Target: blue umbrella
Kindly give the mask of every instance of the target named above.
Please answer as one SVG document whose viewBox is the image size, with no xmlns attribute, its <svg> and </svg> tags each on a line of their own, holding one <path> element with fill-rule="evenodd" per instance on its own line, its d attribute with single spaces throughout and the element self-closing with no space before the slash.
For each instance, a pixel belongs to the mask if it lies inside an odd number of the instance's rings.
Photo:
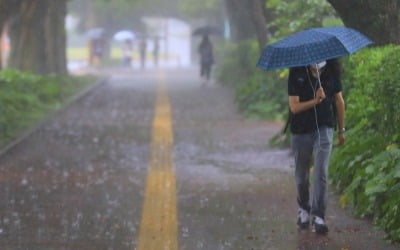
<svg viewBox="0 0 400 250">
<path fill-rule="evenodd" d="M 313 28 L 296 33 L 285 38 L 266 47 L 262 53 L 256 66 L 266 70 L 268 70 L 291 67 L 304 66 L 318 62 L 351 54 L 368 45 L 372 44 L 373 42 L 361 33 L 353 29 L 345 27 L 326 27 L 324 28 Z"/>
</svg>

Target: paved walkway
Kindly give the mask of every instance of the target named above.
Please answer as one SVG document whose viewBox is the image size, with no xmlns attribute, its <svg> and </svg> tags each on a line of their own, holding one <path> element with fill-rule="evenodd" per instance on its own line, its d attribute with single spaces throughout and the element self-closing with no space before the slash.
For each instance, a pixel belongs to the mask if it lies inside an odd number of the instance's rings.
<svg viewBox="0 0 400 250">
<path fill-rule="evenodd" d="M 121 69 L 115 70 L 106 69 L 96 72 L 109 76 L 109 81 L 96 87 L 93 91 L 57 115 L 20 143 L 0 157 L 0 249 L 27 249 L 32 250 L 69 249 L 73 250 L 176 249 L 186 250 L 258 249 L 363 249 L 399 249 L 399 246 L 387 244 L 382 239 L 384 234 L 366 221 L 353 219 L 351 213 L 338 207 L 335 196 L 331 195 L 327 218 L 331 231 L 328 236 L 319 236 L 309 231 L 299 232 L 295 226 L 296 206 L 293 178 L 292 160 L 287 150 L 279 150 L 268 147 L 267 142 L 281 127 L 278 123 L 246 120 L 237 113 L 231 91 L 215 84 L 203 85 L 197 77 L 197 69 L 158 71 L 154 69 L 144 71 Z"/>
</svg>

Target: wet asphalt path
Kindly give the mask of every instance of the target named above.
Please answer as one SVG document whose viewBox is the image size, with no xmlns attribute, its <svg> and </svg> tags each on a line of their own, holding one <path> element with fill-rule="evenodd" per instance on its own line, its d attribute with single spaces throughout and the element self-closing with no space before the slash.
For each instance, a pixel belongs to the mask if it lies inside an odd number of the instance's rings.
<svg viewBox="0 0 400 250">
<path fill-rule="evenodd" d="M 162 74 L 153 70 L 143 72 L 105 70 L 101 74 L 109 74 L 109 80 L 58 114 L 19 144 L 0 157 L 0 249 L 16 249 L 43 250 L 58 249 L 85 250 L 166 249 L 197 250 L 244 249 L 248 250 L 287 249 L 400 249 L 383 242 L 383 234 L 372 227 L 368 222 L 352 219 L 349 212 L 338 208 L 333 196 L 328 209 L 328 221 L 331 231 L 328 236 L 318 236 L 309 231 L 298 232 L 295 226 L 296 206 L 292 173 L 292 161 L 287 150 L 270 149 L 266 141 L 279 130 L 280 124 L 246 120 L 236 112 L 231 91 L 214 84 L 203 86 L 197 76 L 197 70 L 167 70 Z M 163 101 L 159 104 L 160 82 L 165 86 Z M 159 122 L 154 122 L 156 116 L 161 118 Z M 164 169 L 162 173 L 153 170 Z"/>
</svg>

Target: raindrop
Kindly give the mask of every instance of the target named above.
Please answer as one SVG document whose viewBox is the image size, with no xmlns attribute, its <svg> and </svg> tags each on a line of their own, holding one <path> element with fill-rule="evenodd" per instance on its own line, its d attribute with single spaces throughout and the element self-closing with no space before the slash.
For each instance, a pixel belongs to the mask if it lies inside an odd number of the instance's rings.
<svg viewBox="0 0 400 250">
<path fill-rule="evenodd" d="M 186 227 L 182 227 L 182 237 L 189 237 L 189 229 Z"/>
<path fill-rule="evenodd" d="M 232 247 L 232 243 L 228 241 L 225 241 L 224 244 L 225 246 L 230 247 Z M 232 248 L 228 248 L 230 249 Z"/>
<path fill-rule="evenodd" d="M 129 176 L 128 178 L 131 183 L 135 183 L 136 179 L 132 176 Z"/>
<path fill-rule="evenodd" d="M 65 178 L 69 177 L 69 172 L 65 170 L 63 172 L 63 177 Z"/>
<path fill-rule="evenodd" d="M 45 214 L 41 212 L 41 213 L 38 214 L 38 216 L 39 220 L 44 221 L 46 220 L 46 215 Z"/>
<path fill-rule="evenodd" d="M 200 207 L 203 208 L 205 207 L 207 202 L 208 202 L 208 198 L 206 197 L 201 199 L 200 200 Z"/>
<path fill-rule="evenodd" d="M 89 164 L 87 167 L 87 169 L 89 172 L 93 172 L 94 170 L 94 169 L 93 165 Z"/>
<path fill-rule="evenodd" d="M 204 243 L 200 241 L 198 241 L 196 245 L 197 247 L 197 249 L 203 248 L 204 247 Z"/>
<path fill-rule="evenodd" d="M 24 177 L 21 182 L 22 187 L 23 186 L 26 186 L 28 183 L 28 181 L 26 177 Z"/>
</svg>

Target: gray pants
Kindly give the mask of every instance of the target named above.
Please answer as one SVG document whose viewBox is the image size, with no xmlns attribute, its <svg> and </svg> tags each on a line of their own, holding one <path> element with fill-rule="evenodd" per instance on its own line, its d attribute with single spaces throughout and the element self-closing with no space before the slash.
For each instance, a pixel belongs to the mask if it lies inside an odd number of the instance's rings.
<svg viewBox="0 0 400 250">
<path fill-rule="evenodd" d="M 310 213 L 324 219 L 327 201 L 327 185 L 328 167 L 330 155 L 332 148 L 333 129 L 325 126 L 319 128 L 319 132 L 315 131 L 311 133 L 303 134 L 292 134 L 292 148 L 295 160 L 295 178 L 297 190 L 297 201 L 300 208 L 312 212 Z M 309 184 L 310 168 L 312 164 L 312 157 L 314 162 L 314 179 L 312 197 L 312 203 L 311 208 L 309 197 L 310 191 Z"/>
</svg>

